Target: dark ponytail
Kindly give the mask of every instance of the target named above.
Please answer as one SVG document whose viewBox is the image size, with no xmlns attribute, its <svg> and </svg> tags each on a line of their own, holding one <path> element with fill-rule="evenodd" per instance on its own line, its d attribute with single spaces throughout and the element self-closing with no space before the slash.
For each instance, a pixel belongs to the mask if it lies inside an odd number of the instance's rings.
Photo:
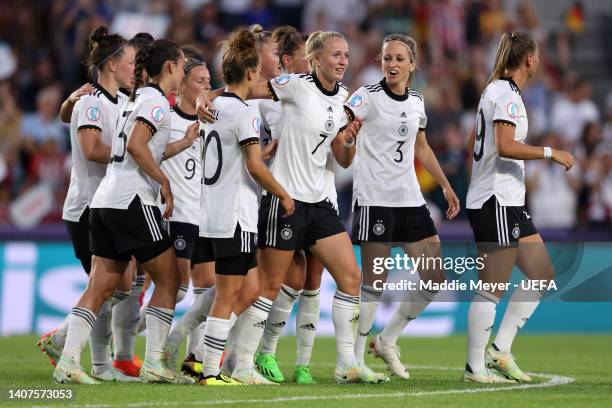
<svg viewBox="0 0 612 408">
<path fill-rule="evenodd" d="M 282 26 L 273 31 L 272 38 L 277 43 L 279 54 L 279 61 L 282 68 L 286 69 L 282 58 L 286 55 L 292 56 L 295 51 L 303 44 L 305 44 L 308 36 L 301 33 L 291 26 Z"/>
<path fill-rule="evenodd" d="M 90 79 L 95 82 L 98 78 L 100 70 L 102 70 L 107 62 L 112 59 L 118 59 L 123 56 L 125 47 L 129 43 L 120 34 L 108 34 L 108 29 L 104 26 L 100 26 L 91 33 L 89 37 L 89 53 L 85 61 L 88 67 L 88 75 Z"/>
<path fill-rule="evenodd" d="M 181 49 L 176 43 L 164 39 L 160 39 L 148 44 L 143 44 L 138 51 L 136 58 L 136 63 L 134 77 L 134 88 L 130 97 L 131 102 L 135 99 L 137 90 L 145 85 L 142 74 L 145 70 L 150 79 L 160 74 L 166 61 L 178 61 L 182 53 Z"/>
</svg>

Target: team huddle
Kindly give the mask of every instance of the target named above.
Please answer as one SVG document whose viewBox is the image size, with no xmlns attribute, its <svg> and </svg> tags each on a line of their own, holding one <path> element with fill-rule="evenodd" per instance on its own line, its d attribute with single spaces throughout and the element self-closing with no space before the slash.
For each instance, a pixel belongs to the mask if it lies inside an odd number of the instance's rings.
<svg viewBox="0 0 612 408">
<path fill-rule="evenodd" d="M 451 221 L 460 211 L 459 201 L 426 140 L 427 117 L 423 95 L 410 87 L 417 64 L 417 42 L 401 33 L 387 36 L 380 47 L 381 82 L 360 86 L 352 95 L 342 81 L 349 64 L 349 46 L 338 32 L 316 32 L 307 36 L 288 26 L 269 32 L 256 25 L 234 30 L 221 45 L 221 69 L 225 88 L 211 91 L 209 71 L 197 49 L 142 33 L 129 40 L 100 27 L 90 34 L 88 63 L 92 82 L 77 90 L 62 104 L 61 119 L 70 123 L 73 167 L 63 215 L 78 259 L 89 277 L 88 287 L 59 328 L 42 336 L 38 344 L 55 367 L 53 378 L 60 383 L 96 384 L 103 381 L 216 385 L 276 385 L 285 381 L 276 357 L 277 343 L 296 302 L 297 353 L 292 380 L 299 384 L 315 383 L 309 367 L 319 319 L 321 277 L 325 268 L 337 284 L 332 305 L 337 357 L 334 377 L 337 383 L 379 383 L 390 380 L 388 374 L 372 371 L 364 361 L 365 350 L 384 361 L 391 376 L 410 378 L 396 343 L 402 331 L 436 298 L 437 290 L 411 290 L 380 333 L 368 339 L 382 292 L 374 288 L 373 259 L 387 256 L 398 245 L 410 256 L 441 257 L 440 240 L 417 181 L 414 163 L 417 159 L 439 184 L 448 203 L 447 218 Z M 492 75 L 478 107 L 476 128 L 468 142 L 473 153 L 473 167 L 466 207 L 479 252 L 489 254 L 478 278 L 489 283 L 506 282 L 517 264 L 527 279 L 552 280 L 555 273 L 542 241 L 525 208 L 524 160 L 551 159 L 569 169 L 574 161 L 568 152 L 526 145 L 527 116 L 520 89 L 538 68 L 538 45 L 524 33 L 510 33 L 501 38 Z M 512 295 L 494 342 L 487 346 L 502 291 L 476 291 L 468 314 L 468 355 L 463 380 L 482 383 L 530 381 L 510 353 L 514 337 L 535 310 L 544 292 L 518 288 Z M 335 165 L 353 168 L 353 225 L 350 237 L 339 218 L 334 172 Z M 183 317 L 173 325 L 175 305 L 185 298 L 191 282 L 195 299 Z M 421 280 L 442 283 L 446 272 L 434 266 L 417 271 Z M 133 354 L 135 336 L 146 328 L 146 350 L 143 362 Z M 90 375 L 81 368 L 80 357 L 89 339 L 92 361 Z M 140 299 L 148 277 L 155 287 L 149 302 L 141 306 Z M 187 338 L 187 352 L 178 369 L 179 347 Z M 361 269 L 354 255 L 353 245 L 361 246 Z"/>
</svg>

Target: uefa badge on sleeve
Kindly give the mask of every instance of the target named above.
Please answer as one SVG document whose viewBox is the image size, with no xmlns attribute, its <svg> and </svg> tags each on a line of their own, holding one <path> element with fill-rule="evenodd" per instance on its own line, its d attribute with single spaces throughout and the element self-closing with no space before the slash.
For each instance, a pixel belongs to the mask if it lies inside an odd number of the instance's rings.
<svg viewBox="0 0 612 408">
<path fill-rule="evenodd" d="M 98 121 L 100 118 L 100 113 L 99 109 L 95 106 L 92 106 L 87 109 L 86 114 L 87 119 L 89 119 L 91 121 Z"/>
<path fill-rule="evenodd" d="M 163 119 L 165 115 L 165 110 L 163 107 L 157 106 L 153 108 L 151 112 L 151 117 L 157 122 L 161 122 Z"/>
<path fill-rule="evenodd" d="M 518 110 L 519 112 L 518 104 L 514 102 L 512 102 L 508 104 L 506 110 L 507 110 L 507 114 L 512 118 L 517 118 L 518 116 Z"/>
<path fill-rule="evenodd" d="M 284 85 L 288 83 L 290 79 L 290 76 L 285 74 L 286 75 L 282 75 L 275 78 L 274 81 L 277 85 Z"/>
</svg>

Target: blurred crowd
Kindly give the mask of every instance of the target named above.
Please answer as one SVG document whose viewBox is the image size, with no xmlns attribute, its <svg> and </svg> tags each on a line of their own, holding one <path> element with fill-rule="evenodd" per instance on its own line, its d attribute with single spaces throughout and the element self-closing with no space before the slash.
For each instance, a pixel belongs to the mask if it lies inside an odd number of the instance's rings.
<svg viewBox="0 0 612 408">
<path fill-rule="evenodd" d="M 87 80 L 83 59 L 87 51 L 86 39 L 90 31 L 103 23 L 128 38 L 140 31 L 199 47 L 213 71 L 213 85 L 221 85 L 218 67 L 218 42 L 236 26 L 258 23 L 268 29 L 289 23 L 307 33 L 316 30 L 336 30 L 344 34 L 350 45 L 350 66 L 344 81 L 352 89 L 381 80 L 381 72 L 376 58 L 385 34 L 400 32 L 413 36 L 420 45 L 417 54 L 419 70 L 413 86 L 424 94 L 428 119 L 427 137 L 464 206 L 468 183 L 471 157 L 466 150 L 466 138 L 473 126 L 480 95 L 487 83 L 499 37 L 504 31 L 519 30 L 529 32 L 540 44 L 541 69 L 522 94 L 529 114 L 529 143 L 568 149 L 577 157 L 576 164 L 569 173 L 549 162 L 537 161 L 527 164 L 528 204 L 536 225 L 543 228 L 610 228 L 612 216 L 612 92 L 603 105 L 597 106 L 592 99 L 592 82 L 570 69 L 572 58 L 572 37 L 580 34 L 586 24 L 581 3 L 574 4 L 560 16 L 562 29 L 543 29 L 531 1 L 469 0 L 160 0 L 141 1 L 136 0 L 10 0 L 0 2 L 0 225 L 12 224 L 12 207 L 21 200 L 28 206 L 27 194 L 40 183 L 50 184 L 54 195 L 50 209 L 41 214 L 41 222 L 59 222 L 70 171 L 68 127 L 59 120 L 58 111 L 64 97 Z M 446 208 L 442 194 L 422 168 L 418 173 L 422 187 L 433 207 Z M 351 172 L 340 171 L 338 175 L 341 211 L 349 213 Z"/>
</svg>

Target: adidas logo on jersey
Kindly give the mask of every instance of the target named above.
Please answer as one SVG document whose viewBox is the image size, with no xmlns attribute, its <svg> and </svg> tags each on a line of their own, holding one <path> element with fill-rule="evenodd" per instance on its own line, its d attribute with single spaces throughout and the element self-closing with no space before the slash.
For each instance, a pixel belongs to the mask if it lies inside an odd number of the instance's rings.
<svg viewBox="0 0 612 408">
<path fill-rule="evenodd" d="M 305 330 L 307 330 L 316 331 L 316 327 L 315 325 L 311 323 L 306 323 L 308 324 L 304 324 L 300 326 L 298 327 Z"/>
<path fill-rule="evenodd" d="M 333 112 L 333 109 L 330 105 L 327 109 L 328 112 Z"/>
<path fill-rule="evenodd" d="M 407 116 L 405 112 L 402 112 L 400 116 L 400 118 L 406 118 L 406 116 Z"/>
</svg>

